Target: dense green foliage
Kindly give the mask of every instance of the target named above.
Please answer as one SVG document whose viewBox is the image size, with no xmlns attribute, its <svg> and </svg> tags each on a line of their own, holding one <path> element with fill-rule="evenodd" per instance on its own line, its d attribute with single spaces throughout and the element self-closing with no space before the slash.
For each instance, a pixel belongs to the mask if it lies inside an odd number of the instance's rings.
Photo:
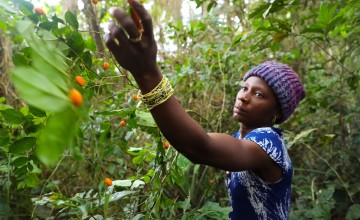
<svg viewBox="0 0 360 220">
<path fill-rule="evenodd" d="M 50 8 L 45 16 L 34 11 L 34 5 L 26 0 L 0 1 L 0 36 L 11 38 L 13 67 L 10 75 L 22 107 L 8 105 L 5 96 L 0 99 L 0 219 L 227 219 L 229 208 L 223 172 L 206 166 L 193 164 L 172 148 L 163 149 L 164 138 L 151 117 L 139 100 L 134 100 L 132 95 L 137 94 L 136 85 L 130 74 L 115 63 L 108 52 L 98 55 L 99 46 L 87 29 L 87 21 L 83 15 L 85 10 L 76 15 L 68 10 L 60 15 L 61 8 Z M 159 66 L 171 81 L 177 96 L 190 115 L 196 119 L 208 132 L 222 132 L 231 134 L 238 129 L 238 124 L 231 119 L 233 102 L 243 75 L 252 67 L 266 60 L 276 60 L 290 65 L 298 72 L 305 86 L 307 96 L 290 119 L 282 125 L 294 166 L 293 190 L 291 219 L 360 219 L 360 186 L 359 182 L 360 154 L 359 100 L 360 58 L 360 2 L 355 0 L 304 1 L 292 0 L 259 1 L 248 3 L 242 0 L 217 1 L 211 0 L 181 1 L 185 3 L 192 3 L 203 9 L 202 14 L 191 16 L 188 22 L 170 15 L 166 8 L 162 9 L 161 1 L 149 1 L 159 42 Z M 98 23 L 106 23 L 111 19 L 105 12 L 112 5 L 126 5 L 122 0 L 94 4 Z M 68 93 L 74 88 L 78 89 L 85 99 L 81 107 L 73 106 Z M 84 87 L 79 86 L 74 79 L 78 74 L 87 81 Z M 105 177 L 113 179 L 111 187 L 104 183 Z M 110 62 L 110 69 L 103 69 L 103 62 Z M 121 120 L 126 121 L 126 126 L 118 125 Z"/>
</svg>

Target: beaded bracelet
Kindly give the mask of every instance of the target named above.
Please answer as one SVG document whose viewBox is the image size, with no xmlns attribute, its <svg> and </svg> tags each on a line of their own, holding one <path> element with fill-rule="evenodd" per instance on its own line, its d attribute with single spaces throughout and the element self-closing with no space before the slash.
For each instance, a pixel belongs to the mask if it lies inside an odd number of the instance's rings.
<svg viewBox="0 0 360 220">
<path fill-rule="evenodd" d="M 162 79 L 157 86 L 148 93 L 142 95 L 140 90 L 139 92 L 139 97 L 145 104 L 148 110 L 150 110 L 159 105 L 163 103 L 167 100 L 173 95 L 174 91 L 171 85 L 168 80 L 164 75 Z"/>
</svg>

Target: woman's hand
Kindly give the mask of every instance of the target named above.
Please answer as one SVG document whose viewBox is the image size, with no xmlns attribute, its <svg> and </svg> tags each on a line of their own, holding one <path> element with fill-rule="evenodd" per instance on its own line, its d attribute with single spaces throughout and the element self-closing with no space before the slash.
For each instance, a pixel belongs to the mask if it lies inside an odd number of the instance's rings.
<svg viewBox="0 0 360 220">
<path fill-rule="evenodd" d="M 131 72 L 137 81 L 141 81 L 143 78 L 148 79 L 153 77 L 155 78 L 159 78 L 160 73 L 156 63 L 157 47 L 154 37 L 153 30 L 152 18 L 142 5 L 137 1 L 129 1 L 130 6 L 134 12 L 138 15 L 143 29 L 139 30 L 134 20 L 121 8 L 111 8 L 109 11 L 112 17 L 113 17 L 117 20 L 118 24 L 112 23 L 109 26 L 109 33 L 104 36 L 105 43 L 120 65 L 124 68 Z"/>
</svg>

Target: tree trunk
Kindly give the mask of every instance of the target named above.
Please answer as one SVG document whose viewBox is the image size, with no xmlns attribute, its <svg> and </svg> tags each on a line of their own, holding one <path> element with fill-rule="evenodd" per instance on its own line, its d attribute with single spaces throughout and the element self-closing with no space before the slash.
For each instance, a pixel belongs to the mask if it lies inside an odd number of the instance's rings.
<svg viewBox="0 0 360 220">
<path fill-rule="evenodd" d="M 19 107 L 23 104 L 19 102 L 17 98 L 17 95 L 14 88 L 11 83 L 10 78 L 10 69 L 12 66 L 12 51 L 11 42 L 9 38 L 1 31 L 0 32 L 0 97 L 5 97 L 6 99 L 6 103 L 13 106 L 14 107 Z"/>
<path fill-rule="evenodd" d="M 102 36 L 100 29 L 97 13 L 95 6 L 92 4 L 91 0 L 82 0 L 84 4 L 84 13 L 88 22 L 90 33 L 94 40 L 96 45 L 97 50 L 95 56 L 97 58 L 102 58 L 104 55 L 105 48 L 104 47 Z"/>
</svg>

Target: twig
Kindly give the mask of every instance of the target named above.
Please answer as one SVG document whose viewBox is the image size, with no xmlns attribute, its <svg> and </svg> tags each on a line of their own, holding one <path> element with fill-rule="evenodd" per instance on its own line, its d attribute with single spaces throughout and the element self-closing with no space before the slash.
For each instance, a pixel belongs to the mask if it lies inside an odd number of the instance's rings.
<svg viewBox="0 0 360 220">
<path fill-rule="evenodd" d="M 317 156 L 324 162 L 328 165 L 330 169 L 334 172 L 343 185 L 343 186 L 345 189 L 352 203 L 354 204 L 354 202 L 350 193 L 348 190 L 348 188 L 345 183 L 342 179 L 338 172 L 333 168 L 327 160 L 320 155 L 307 144 L 304 145 Z"/>
<path fill-rule="evenodd" d="M 63 154 L 62 158 L 60 160 L 57 164 L 55 168 L 51 174 L 47 179 L 44 184 L 44 186 L 41 191 L 39 196 L 41 196 L 43 193 L 46 186 L 49 181 L 54 175 L 57 170 L 65 157 L 65 156 L 69 151 L 69 150 L 64 154 Z M 37 204 L 35 204 L 31 215 L 32 217 L 33 218 L 34 218 L 35 210 L 37 206 Z"/>
<path fill-rule="evenodd" d="M 221 63 L 220 60 L 220 54 L 221 53 L 217 52 L 218 58 L 219 69 L 222 75 L 223 91 L 223 99 L 221 109 L 219 116 L 219 127 L 218 132 L 222 131 L 221 130 L 222 125 L 221 121 L 222 121 L 221 119 L 225 108 L 226 94 L 226 90 L 225 75 L 222 69 Z"/>
</svg>

